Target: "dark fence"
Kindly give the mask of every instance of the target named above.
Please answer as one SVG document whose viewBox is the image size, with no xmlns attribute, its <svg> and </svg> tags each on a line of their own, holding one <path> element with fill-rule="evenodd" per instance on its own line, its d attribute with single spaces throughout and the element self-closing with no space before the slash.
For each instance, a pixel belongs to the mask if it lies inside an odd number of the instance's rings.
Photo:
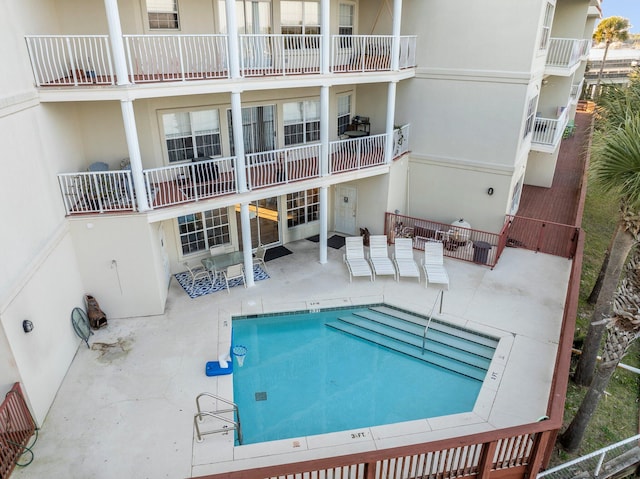
<svg viewBox="0 0 640 479">
<path fill-rule="evenodd" d="M 546 253 L 561 257 L 572 258 L 575 256 L 579 227 L 571 226 L 552 222 L 516 216 L 507 216 L 506 242 L 506 246 L 513 247 L 519 247 L 538 252 Z"/>
<path fill-rule="evenodd" d="M 35 432 L 35 424 L 24 399 L 19 383 L 15 383 L 11 390 L 7 393 L 3 402 L 0 406 L 0 478 L 8 478 L 13 470 L 19 459 L 26 450 L 28 441 Z"/>
</svg>

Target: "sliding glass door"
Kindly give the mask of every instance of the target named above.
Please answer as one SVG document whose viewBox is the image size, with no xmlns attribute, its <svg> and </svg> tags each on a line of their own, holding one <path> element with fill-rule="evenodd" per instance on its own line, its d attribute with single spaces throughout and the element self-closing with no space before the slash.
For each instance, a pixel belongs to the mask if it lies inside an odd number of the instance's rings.
<svg viewBox="0 0 640 479">
<path fill-rule="evenodd" d="M 244 146 L 245 154 L 274 150 L 276 143 L 275 105 L 268 105 L 267 106 L 247 107 L 242 108 L 242 125 L 244 140 Z M 233 123 L 231 110 L 228 110 L 228 116 L 229 132 L 231 148 L 231 155 L 235 156 L 235 147 L 233 137 Z"/>
</svg>

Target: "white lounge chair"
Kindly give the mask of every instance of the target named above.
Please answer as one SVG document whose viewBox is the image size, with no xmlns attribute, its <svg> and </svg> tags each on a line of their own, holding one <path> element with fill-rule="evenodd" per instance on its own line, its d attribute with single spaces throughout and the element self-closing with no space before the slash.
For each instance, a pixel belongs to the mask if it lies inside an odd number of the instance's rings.
<svg viewBox="0 0 640 479">
<path fill-rule="evenodd" d="M 382 275 L 393 275 L 396 280 L 396 270 L 393 263 L 389 257 L 387 243 L 387 235 L 371 235 L 370 238 L 369 260 L 371 264 L 375 276 Z"/>
<path fill-rule="evenodd" d="M 354 276 L 369 276 L 370 280 L 373 281 L 373 274 L 369 264 L 365 258 L 363 240 L 362 236 L 345 237 L 346 252 L 343 257 L 343 259 L 347 266 L 350 276 L 350 283 Z"/>
<path fill-rule="evenodd" d="M 449 286 L 449 279 L 448 274 L 444 266 L 443 242 L 427 241 L 425 244 L 425 250 L 423 266 L 426 278 L 425 287 L 428 287 L 429 283 L 439 284 L 448 290 Z"/>
<path fill-rule="evenodd" d="M 410 238 L 396 238 L 394 246 L 394 261 L 397 271 L 397 280 L 401 277 L 416 277 L 420 283 L 420 271 L 413 255 L 413 240 Z"/>
</svg>

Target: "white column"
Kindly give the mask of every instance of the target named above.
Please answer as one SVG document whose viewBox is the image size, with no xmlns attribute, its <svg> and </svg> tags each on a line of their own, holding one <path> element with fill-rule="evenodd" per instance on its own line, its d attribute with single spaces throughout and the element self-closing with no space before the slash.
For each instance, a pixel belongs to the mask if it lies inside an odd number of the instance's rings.
<svg viewBox="0 0 640 479">
<path fill-rule="evenodd" d="M 394 0 L 393 7 L 392 30 L 393 37 L 391 57 L 391 70 L 395 71 L 399 70 L 400 37 L 401 29 L 402 0 Z"/>
<path fill-rule="evenodd" d="M 321 16 L 320 20 L 321 32 L 321 73 L 326 74 L 330 73 L 331 44 L 330 25 L 330 0 L 321 0 Z"/>
<path fill-rule="evenodd" d="M 328 189 L 325 185 L 319 188 L 319 212 L 320 216 L 319 220 L 320 224 L 319 239 L 319 260 L 320 264 L 327 264 L 327 247 L 328 225 Z"/>
<path fill-rule="evenodd" d="M 136 199 L 138 211 L 146 211 L 150 209 L 147 199 L 147 195 L 144 177 L 137 132 L 132 100 L 121 100 L 121 106 L 122 114 L 130 162 L 133 185 L 136 195 Z"/>
<path fill-rule="evenodd" d="M 250 223 L 249 204 L 247 203 L 242 203 L 240 212 L 242 237 L 243 254 L 245 277 L 247 287 L 254 286 L 253 267 L 251 235 Z"/>
<path fill-rule="evenodd" d="M 225 0 L 227 32 L 229 63 L 229 69 L 231 78 L 240 78 L 240 54 L 238 34 L 236 12 L 236 0 Z"/>
<path fill-rule="evenodd" d="M 393 131 L 395 116 L 396 88 L 396 82 L 389 82 L 388 87 L 386 121 L 386 127 L 385 134 L 386 132 L 385 153 L 385 163 L 389 164 L 392 160 L 393 150 L 393 139 L 394 135 Z"/>
<path fill-rule="evenodd" d="M 104 0 L 106 14 L 107 18 L 110 42 L 114 63 L 116 77 L 118 85 L 123 85 L 130 84 L 128 76 L 124 46 L 122 35 L 119 13 L 118 9 L 117 0 Z"/>
<path fill-rule="evenodd" d="M 329 149 L 330 149 L 329 140 L 329 86 L 322 86 L 320 92 L 320 103 L 321 101 L 320 110 L 320 176 L 327 176 L 329 173 L 329 158 L 330 154 Z"/>
<path fill-rule="evenodd" d="M 236 161 L 236 174 L 237 188 L 239 193 L 243 193 L 248 191 L 247 187 L 246 174 L 244 143 L 242 127 L 242 115 L 241 94 L 238 92 L 231 92 L 231 107 L 233 130 L 233 138 Z"/>
</svg>

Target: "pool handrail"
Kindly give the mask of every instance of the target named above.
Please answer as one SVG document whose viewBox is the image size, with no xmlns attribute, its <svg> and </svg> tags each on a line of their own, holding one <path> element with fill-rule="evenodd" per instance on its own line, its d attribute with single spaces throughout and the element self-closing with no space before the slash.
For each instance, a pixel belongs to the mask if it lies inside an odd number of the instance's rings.
<svg viewBox="0 0 640 479">
<path fill-rule="evenodd" d="M 203 437 L 201 436 L 221 432 L 227 432 L 231 429 L 226 426 L 221 429 L 211 430 L 204 433 L 200 431 L 199 423 L 203 421 L 205 417 L 212 417 L 222 421 L 233 425 L 232 430 L 236 430 L 238 435 L 238 441 L 241 446 L 243 442 L 239 410 L 236 404 L 219 396 L 205 392 L 199 394 L 196 398 L 197 412 L 194 416 L 194 426 L 196 430 L 197 438 L 197 442 L 203 442 Z M 217 409 L 214 411 L 203 411 L 201 407 L 200 400 L 203 397 L 208 397 L 221 402 L 230 406 L 230 408 L 224 409 Z M 236 419 L 235 420 L 227 418 L 220 414 L 229 413 L 230 412 L 234 413 Z"/>
</svg>

